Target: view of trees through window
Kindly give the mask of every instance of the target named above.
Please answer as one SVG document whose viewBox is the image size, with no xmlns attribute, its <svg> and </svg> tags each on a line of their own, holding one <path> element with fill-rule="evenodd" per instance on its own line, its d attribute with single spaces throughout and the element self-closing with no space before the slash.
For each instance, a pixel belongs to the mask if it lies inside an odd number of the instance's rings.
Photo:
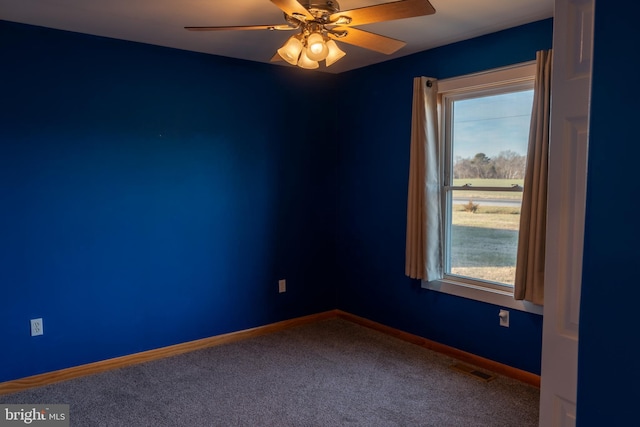
<svg viewBox="0 0 640 427">
<path fill-rule="evenodd" d="M 491 158 L 484 153 L 478 153 L 472 158 L 456 158 L 453 170 L 454 179 L 466 178 L 501 179 L 524 179 L 525 168 L 526 164 L 526 155 L 519 154 L 511 150 L 507 150 L 499 153 L 497 157 Z"/>
<path fill-rule="evenodd" d="M 448 223 L 447 273 L 460 276 L 508 285 L 514 284 L 519 223 L 533 93 L 531 89 L 456 100 L 451 103 L 452 124 L 451 135 L 447 138 L 451 157 L 449 175 L 451 180 L 447 196 Z"/>
</svg>

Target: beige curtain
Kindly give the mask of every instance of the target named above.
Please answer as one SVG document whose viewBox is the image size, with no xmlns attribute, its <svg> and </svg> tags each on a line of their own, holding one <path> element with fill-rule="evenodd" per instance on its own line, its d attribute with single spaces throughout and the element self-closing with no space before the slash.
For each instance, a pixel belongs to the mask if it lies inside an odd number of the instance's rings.
<svg viewBox="0 0 640 427">
<path fill-rule="evenodd" d="M 437 104 L 437 80 L 425 77 L 415 77 L 413 85 L 413 101 L 407 214 L 406 257 L 405 274 L 411 278 L 429 281 L 442 278 L 442 237 L 439 154 Z"/>
<path fill-rule="evenodd" d="M 545 241 L 546 231 L 547 187 L 550 114 L 552 50 L 536 52 L 537 69 L 535 79 L 533 107 L 530 131 L 519 234 L 515 283 L 514 298 L 518 300 L 525 300 L 539 305 L 543 304 L 544 294 Z"/>
</svg>

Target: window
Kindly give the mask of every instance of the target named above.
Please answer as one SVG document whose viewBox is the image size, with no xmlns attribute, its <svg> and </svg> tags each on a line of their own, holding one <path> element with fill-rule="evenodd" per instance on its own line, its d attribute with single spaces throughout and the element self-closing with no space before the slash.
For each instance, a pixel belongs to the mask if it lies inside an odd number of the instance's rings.
<svg viewBox="0 0 640 427">
<path fill-rule="evenodd" d="M 428 287 L 477 299 L 521 309 L 523 303 L 512 299 L 515 274 L 519 222 L 533 95 L 535 64 L 517 66 L 438 82 L 439 86 L 439 110 L 443 164 L 442 202 L 444 227 L 444 280 Z M 498 296 L 509 297 L 497 302 Z"/>
</svg>

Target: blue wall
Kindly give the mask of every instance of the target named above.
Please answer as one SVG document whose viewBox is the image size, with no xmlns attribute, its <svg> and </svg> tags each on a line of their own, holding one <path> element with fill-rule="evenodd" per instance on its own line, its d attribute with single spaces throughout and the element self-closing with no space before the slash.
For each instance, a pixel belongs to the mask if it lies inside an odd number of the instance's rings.
<svg viewBox="0 0 640 427">
<path fill-rule="evenodd" d="M 640 252 L 640 222 L 635 204 L 640 152 L 640 140 L 638 128 L 640 89 L 637 78 L 638 24 L 640 5 L 634 2 L 597 1 L 596 5 L 594 57 L 592 88 L 583 279 L 581 303 L 578 375 L 578 406 L 577 421 L 579 426 L 616 426 L 637 425 L 640 376 L 635 348 L 640 326 L 638 307 L 640 292 L 637 265 Z"/>
<path fill-rule="evenodd" d="M 336 143 L 313 133 L 285 131 L 284 115 L 298 113 L 299 99 L 319 88 L 330 88 L 330 77 L 313 73 L 4 22 L 0 21 L 0 148 L 0 382 L 57 369 L 238 330 L 335 308 L 333 289 L 336 218 Z M 29 318 L 44 317 L 44 337 L 29 337 Z M 299 129 L 305 130 L 317 107 L 310 104 L 308 114 L 297 114 Z M 277 279 L 288 280 L 288 293 L 278 294 Z"/>
<path fill-rule="evenodd" d="M 404 276 L 405 255 L 406 209 L 413 77 L 422 75 L 442 79 L 533 60 L 537 50 L 550 48 L 552 39 L 552 19 L 527 25 L 458 43 L 358 70 L 339 76 L 343 98 L 357 101 L 345 108 L 340 120 L 343 138 L 339 148 L 339 207 L 338 260 L 340 277 L 339 308 L 405 331 L 534 373 L 540 374 L 542 316 L 511 310 L 511 328 L 499 327 L 496 306 L 419 288 L 421 284 Z"/>
<path fill-rule="evenodd" d="M 495 306 L 426 290 L 404 276 L 404 247 L 412 78 L 421 75 L 445 78 L 535 59 L 535 51 L 551 46 L 552 21 L 547 20 L 335 76 L 9 23 L 0 21 L 0 50 L 3 60 L 0 111 L 0 183 L 1 219 L 0 274 L 0 382 L 16 378 L 274 322 L 336 307 L 516 367 L 539 374 L 542 317 L 512 310 L 511 329 L 497 327 Z M 300 99 L 324 89 L 341 94 L 341 109 L 313 102 L 300 112 Z M 336 114 L 328 133 L 311 131 L 311 119 L 321 113 Z M 29 338 L 29 318 L 44 317 L 45 336 Z M 287 114 L 298 118 L 297 132 L 285 131 Z M 277 279 L 287 278 L 288 293 L 277 294 Z"/>
</svg>

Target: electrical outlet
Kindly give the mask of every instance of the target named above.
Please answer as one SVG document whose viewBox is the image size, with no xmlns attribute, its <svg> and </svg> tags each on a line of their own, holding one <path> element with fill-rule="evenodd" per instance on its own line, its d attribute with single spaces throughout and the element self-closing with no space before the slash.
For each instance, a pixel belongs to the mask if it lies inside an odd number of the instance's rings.
<svg viewBox="0 0 640 427">
<path fill-rule="evenodd" d="M 31 336 L 36 336 L 43 335 L 43 321 L 42 317 L 37 319 L 32 319 L 30 320 L 31 324 Z"/>
<path fill-rule="evenodd" d="M 501 309 L 499 313 L 499 322 L 500 326 L 507 327 L 509 327 L 509 311 Z"/>
<path fill-rule="evenodd" d="M 286 292 L 286 280 L 284 279 L 280 279 L 278 283 L 279 287 L 279 293 L 283 293 Z"/>
</svg>

